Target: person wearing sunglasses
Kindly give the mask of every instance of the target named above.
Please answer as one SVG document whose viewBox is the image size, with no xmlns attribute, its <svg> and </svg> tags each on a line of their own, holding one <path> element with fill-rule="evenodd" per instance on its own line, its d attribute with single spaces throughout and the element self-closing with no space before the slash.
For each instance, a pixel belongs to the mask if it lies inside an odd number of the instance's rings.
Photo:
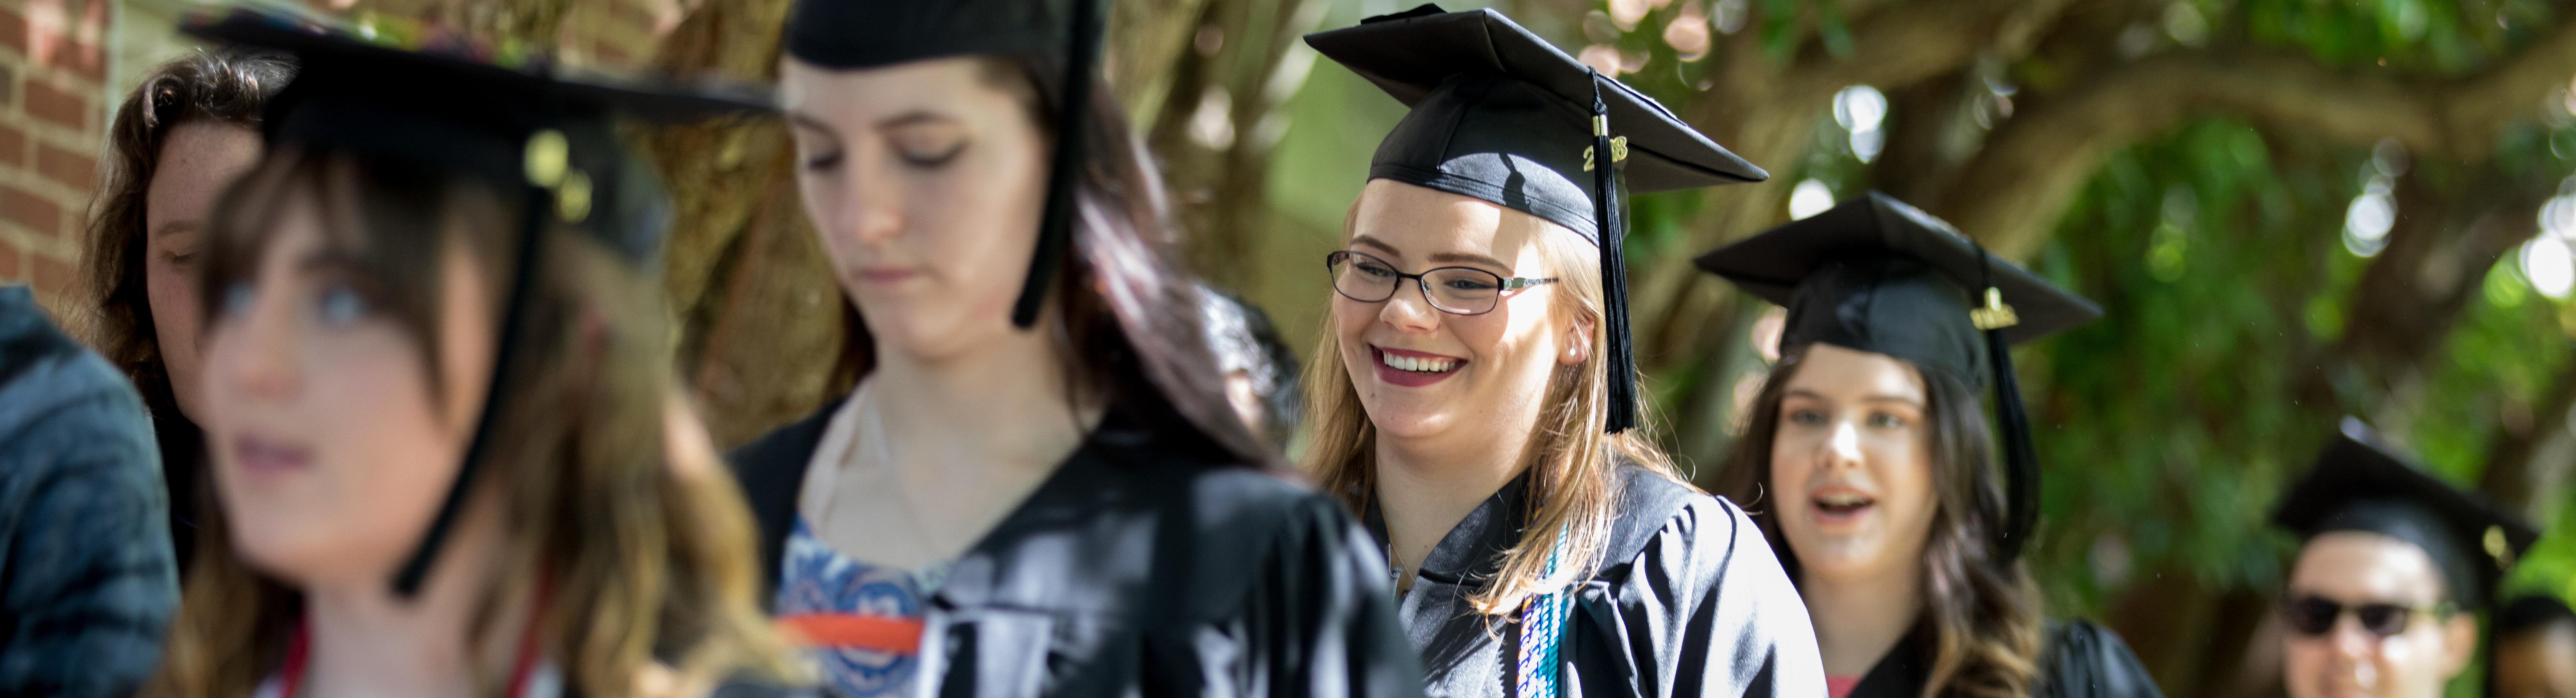
<svg viewBox="0 0 2576 698">
<path fill-rule="evenodd" d="M 1412 107 L 1376 151 L 1365 186 L 1348 216 L 1346 248 L 1325 258 L 1335 292 L 1312 374 L 1306 467 L 1320 485 L 1359 511 L 1391 560 L 1408 639 L 1423 656 L 1429 696 L 1814 696 L 1824 689 L 1808 620 L 1771 551 L 1740 508 L 1690 487 L 1646 433 L 1639 380 L 1628 356 L 1619 192 L 1682 189 L 1758 180 L 1767 175 L 1683 124 L 1653 100 L 1589 69 L 1493 10 L 1449 13 L 1427 6 L 1306 37 L 1308 44 Z"/>
<path fill-rule="evenodd" d="M 2407 457 L 2380 443 L 2368 427 L 2349 417 L 2306 476 L 2289 488 L 2273 520 L 2303 539 L 2277 607 L 2284 632 L 2284 681 L 2290 698 L 2426 698 L 2443 695 L 2448 682 L 2464 670 L 2477 649 L 2478 625 L 2475 617 L 2518 555 L 2536 542 L 2538 531 L 2503 510 L 2412 465 Z"/>
</svg>

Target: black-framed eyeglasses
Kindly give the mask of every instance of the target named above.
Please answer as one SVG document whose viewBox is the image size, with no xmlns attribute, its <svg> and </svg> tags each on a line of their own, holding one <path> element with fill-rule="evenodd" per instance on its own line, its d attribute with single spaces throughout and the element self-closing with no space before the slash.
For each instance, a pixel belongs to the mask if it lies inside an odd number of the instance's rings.
<svg viewBox="0 0 2576 698">
<path fill-rule="evenodd" d="M 2306 636 L 2322 636 L 2329 633 L 2347 612 L 2355 616 L 2363 629 L 2375 636 L 2385 638 L 2404 633 L 2418 614 L 2438 618 L 2450 615 L 2457 608 L 2449 602 L 2425 606 L 2413 606 L 2384 602 L 2349 604 L 2314 594 L 2296 594 L 2285 598 L 2280 604 L 2280 613 L 2291 630 Z"/>
<path fill-rule="evenodd" d="M 1442 267 L 1407 275 L 1385 260 L 1360 252 L 1344 250 L 1328 253 L 1327 262 L 1336 292 L 1355 301 L 1367 303 L 1383 302 L 1393 297 L 1405 280 L 1414 280 L 1432 306 L 1444 312 L 1461 315 L 1481 315 L 1495 309 L 1504 293 L 1559 281 L 1555 278 L 1508 278 L 1480 269 L 1469 267 Z"/>
</svg>

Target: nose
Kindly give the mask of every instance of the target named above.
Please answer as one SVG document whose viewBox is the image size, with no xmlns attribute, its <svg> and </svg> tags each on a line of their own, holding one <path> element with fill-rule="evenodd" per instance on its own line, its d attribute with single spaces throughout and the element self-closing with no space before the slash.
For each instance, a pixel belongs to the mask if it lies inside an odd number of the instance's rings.
<svg viewBox="0 0 2576 698">
<path fill-rule="evenodd" d="M 209 390 L 210 394 L 234 394 L 243 398 L 274 402 L 288 400 L 301 389 L 294 344 L 292 313 L 274 298 L 275 291 L 263 288 L 255 291 L 254 300 L 237 315 L 219 320 L 214 332 L 208 332 L 209 360 L 216 367 L 203 379 L 230 390 Z"/>
<path fill-rule="evenodd" d="M 847 156 L 851 174 L 846 179 L 838 225 L 855 241 L 870 246 L 886 244 L 902 229 L 904 220 L 903 196 L 894 177 L 885 172 L 868 148 L 853 147 Z"/>
<path fill-rule="evenodd" d="M 2335 656 L 2344 666 L 2351 667 L 2366 681 L 2369 677 L 2370 658 L 2378 649 L 2379 638 L 2363 628 L 2359 618 L 2354 614 L 2347 613 L 2338 619 L 2329 633 L 2329 640 Z"/>
<path fill-rule="evenodd" d="M 1393 297 L 1381 302 L 1380 321 L 1396 329 L 1413 332 L 1427 332 L 1437 327 L 1441 312 L 1430 305 L 1419 284 L 1411 280 L 1401 280 Z"/>
<path fill-rule="evenodd" d="M 1830 468 L 1856 468 L 1862 463 L 1863 455 L 1860 436 L 1857 427 L 1848 421 L 1837 421 L 1831 431 L 1822 454 L 1824 465 Z"/>
</svg>

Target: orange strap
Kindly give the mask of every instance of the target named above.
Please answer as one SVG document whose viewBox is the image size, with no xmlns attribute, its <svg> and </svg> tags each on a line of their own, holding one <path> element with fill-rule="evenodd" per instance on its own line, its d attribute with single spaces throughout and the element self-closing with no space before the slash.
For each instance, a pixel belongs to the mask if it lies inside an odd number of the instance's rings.
<svg viewBox="0 0 2576 698">
<path fill-rule="evenodd" d="M 887 616 L 830 613 L 826 614 L 792 614 L 779 617 L 776 622 L 777 627 L 805 640 L 808 644 L 820 647 L 858 649 L 908 656 L 916 653 L 924 627 L 922 620 Z"/>
</svg>

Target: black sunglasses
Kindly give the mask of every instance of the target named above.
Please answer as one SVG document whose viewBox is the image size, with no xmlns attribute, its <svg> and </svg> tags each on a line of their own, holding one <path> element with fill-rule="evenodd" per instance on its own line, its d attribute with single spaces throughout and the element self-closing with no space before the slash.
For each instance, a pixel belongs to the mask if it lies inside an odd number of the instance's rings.
<svg viewBox="0 0 2576 698">
<path fill-rule="evenodd" d="M 2378 637 L 2384 638 L 2402 634 L 2419 614 L 2440 618 L 2452 614 L 2455 607 L 2449 601 L 2427 606 L 2413 606 L 2391 603 L 2371 603 L 2347 604 L 2315 594 L 2297 594 L 2286 598 L 2279 604 L 2282 617 L 2293 631 L 2308 636 L 2322 636 L 2330 633 L 2347 610 L 2355 616 L 2364 630 Z"/>
</svg>

